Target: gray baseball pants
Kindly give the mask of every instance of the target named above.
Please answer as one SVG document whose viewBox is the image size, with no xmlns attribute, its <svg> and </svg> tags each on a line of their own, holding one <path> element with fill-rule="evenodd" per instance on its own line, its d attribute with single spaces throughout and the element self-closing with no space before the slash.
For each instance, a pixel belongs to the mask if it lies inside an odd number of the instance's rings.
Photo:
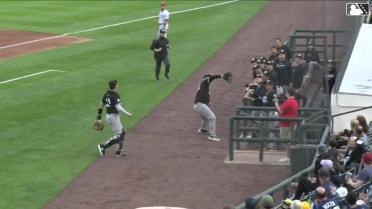
<svg viewBox="0 0 372 209">
<path fill-rule="evenodd" d="M 115 134 L 116 135 L 112 137 L 104 144 L 104 148 L 107 148 L 116 143 L 117 145 L 118 150 L 120 150 L 123 148 L 123 144 L 125 132 L 121 123 L 119 114 L 106 114 L 106 119 Z"/>
<path fill-rule="evenodd" d="M 201 118 L 202 116 L 201 128 L 209 131 L 210 136 L 216 136 L 215 132 L 216 130 L 216 117 L 215 115 L 209 107 L 209 106 L 203 103 L 197 102 L 198 103 L 194 104 L 194 111 L 195 111 L 200 114 Z"/>
</svg>

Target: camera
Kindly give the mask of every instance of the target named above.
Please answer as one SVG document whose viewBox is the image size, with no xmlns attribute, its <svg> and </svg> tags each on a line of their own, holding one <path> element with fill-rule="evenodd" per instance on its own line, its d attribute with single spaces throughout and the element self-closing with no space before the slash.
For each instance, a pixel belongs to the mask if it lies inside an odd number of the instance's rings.
<svg viewBox="0 0 372 209">
<path fill-rule="evenodd" d="M 285 94 L 281 93 L 283 94 L 280 94 L 276 96 L 275 96 L 279 103 L 284 103 L 284 100 L 285 102 L 287 98 L 286 98 Z"/>
<path fill-rule="evenodd" d="M 350 172 L 346 172 L 345 175 L 345 180 L 347 180 L 351 178 L 352 178 L 353 174 Z"/>
<path fill-rule="evenodd" d="M 338 137 L 345 136 L 350 137 L 350 134 L 348 129 L 344 129 L 343 131 L 338 134 Z"/>
</svg>

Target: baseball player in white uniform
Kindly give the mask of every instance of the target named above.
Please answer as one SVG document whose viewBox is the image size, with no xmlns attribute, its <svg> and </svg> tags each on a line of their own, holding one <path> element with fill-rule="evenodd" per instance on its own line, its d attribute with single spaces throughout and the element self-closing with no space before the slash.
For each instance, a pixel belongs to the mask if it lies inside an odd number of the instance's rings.
<svg viewBox="0 0 372 209">
<path fill-rule="evenodd" d="M 169 22 L 168 24 L 169 18 L 169 13 L 167 9 L 166 11 L 166 2 L 164 1 L 162 1 L 160 5 L 161 8 L 159 14 L 158 28 L 157 37 L 161 36 L 160 35 L 160 30 L 166 30 L 165 37 L 167 37 L 167 33 Z"/>
</svg>

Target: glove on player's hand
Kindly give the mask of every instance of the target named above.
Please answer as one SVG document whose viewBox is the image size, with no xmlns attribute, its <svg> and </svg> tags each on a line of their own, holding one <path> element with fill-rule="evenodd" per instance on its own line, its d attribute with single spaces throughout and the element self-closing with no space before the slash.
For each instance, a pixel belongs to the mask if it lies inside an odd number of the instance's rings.
<svg viewBox="0 0 372 209">
<path fill-rule="evenodd" d="M 226 72 L 228 73 L 224 73 L 222 78 L 226 81 L 230 83 L 232 82 L 232 77 L 233 77 L 231 72 Z"/>
<path fill-rule="evenodd" d="M 95 130 L 100 131 L 104 129 L 104 125 L 101 120 L 97 120 L 97 118 L 93 123 L 93 127 Z"/>
</svg>

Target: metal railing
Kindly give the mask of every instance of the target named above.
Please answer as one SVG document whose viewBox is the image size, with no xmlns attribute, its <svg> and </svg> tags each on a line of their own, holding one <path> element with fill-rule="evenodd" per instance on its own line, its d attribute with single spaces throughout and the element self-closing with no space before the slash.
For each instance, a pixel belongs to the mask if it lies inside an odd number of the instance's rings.
<svg viewBox="0 0 372 209">
<path fill-rule="evenodd" d="M 258 203 L 264 195 L 270 195 L 274 197 L 276 193 L 281 192 L 282 194 L 281 200 L 282 199 L 283 200 L 288 198 L 289 192 L 289 185 L 294 181 L 296 181 L 301 178 L 302 175 L 312 172 L 314 169 L 316 159 L 314 155 L 313 163 L 310 166 L 296 174 L 290 177 L 285 180 L 274 186 L 255 196 L 254 197 L 257 201 Z M 320 141 L 321 145 L 325 143 L 329 134 L 330 129 L 328 125 L 325 125 Z M 235 209 L 245 209 L 245 203 L 241 203 L 241 204 L 235 207 Z"/>
<path fill-rule="evenodd" d="M 299 108 L 298 115 L 302 115 L 305 117 L 290 118 L 286 118 L 271 116 L 245 116 L 251 111 L 260 111 L 263 115 L 267 115 L 271 112 L 277 111 L 276 108 L 270 107 L 241 106 L 236 108 L 236 115 L 231 117 L 230 118 L 229 141 L 229 160 L 234 161 L 234 148 L 240 149 L 240 142 L 250 142 L 259 143 L 259 161 L 263 162 L 265 143 L 275 142 L 276 143 L 291 143 L 291 145 L 306 144 L 303 136 L 308 132 L 315 129 L 320 130 L 324 127 L 324 124 L 329 124 L 330 122 L 328 109 L 324 108 Z M 289 139 L 278 138 L 274 139 L 269 138 L 269 132 L 279 132 L 279 128 L 273 125 L 274 122 L 285 121 L 291 123 L 291 138 Z M 257 137 L 248 137 L 246 132 L 258 132 Z M 297 123 L 297 128 L 293 128 L 295 123 Z M 259 124 L 256 126 L 252 126 L 252 124 Z"/>
<path fill-rule="evenodd" d="M 306 44 L 311 41 L 316 49 L 322 49 L 317 51 L 323 55 L 323 60 L 331 59 L 336 60 L 336 53 L 339 48 L 346 48 L 347 46 L 343 41 L 340 36 L 343 35 L 352 33 L 352 31 L 344 30 L 312 30 L 296 29 L 290 34 L 289 43 L 290 49 L 295 53 L 304 53 L 306 50 Z M 328 50 L 330 50 L 331 54 L 328 54 Z M 341 39 L 340 43 L 337 42 Z"/>
</svg>

